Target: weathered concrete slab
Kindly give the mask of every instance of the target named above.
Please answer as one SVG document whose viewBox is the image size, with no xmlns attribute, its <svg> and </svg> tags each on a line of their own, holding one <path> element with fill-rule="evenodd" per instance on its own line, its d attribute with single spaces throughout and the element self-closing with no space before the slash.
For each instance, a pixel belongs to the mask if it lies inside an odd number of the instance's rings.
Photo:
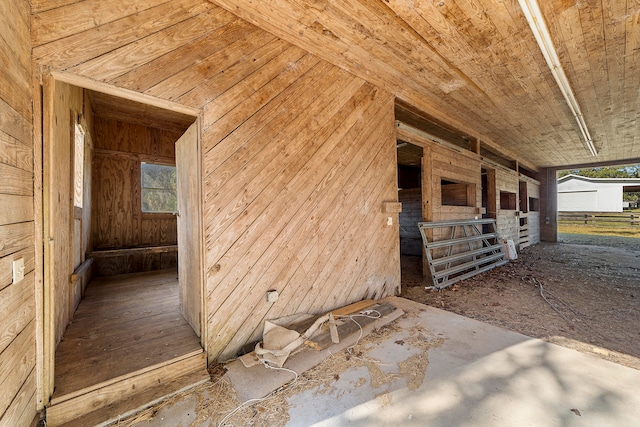
<svg viewBox="0 0 640 427">
<path fill-rule="evenodd" d="M 362 345 L 357 357 L 333 356 L 347 363 L 329 364 L 336 372 L 326 372 L 327 381 L 314 382 L 297 393 L 286 389 L 278 410 L 288 418 L 261 420 L 261 411 L 252 411 L 250 425 L 284 425 L 288 427 L 317 426 L 537 426 L 548 427 L 573 426 L 636 426 L 640 417 L 640 371 L 629 368 L 454 314 L 399 298 L 390 298 L 389 302 L 406 313 L 374 341 Z M 193 426 L 216 425 L 226 413 L 215 412 L 214 403 L 219 398 L 205 388 L 197 393 L 198 406 L 190 397 L 163 406 L 149 424 L 159 426 Z M 244 425 L 246 420 L 236 416 L 228 419 L 224 425 Z M 264 377 L 254 378 L 253 384 L 261 382 Z M 274 386 L 268 383 L 259 394 Z M 247 384 L 251 384 L 251 376 L 246 376 Z M 272 400 L 263 405 L 274 405 Z"/>
<path fill-rule="evenodd" d="M 341 374 L 339 380 L 328 388 L 307 390 L 289 399 L 289 426 L 469 426 L 526 426 L 600 426 L 604 425 L 633 426 L 640 420 L 640 371 L 629 368 L 447 312 L 400 299 L 393 299 L 392 303 L 408 313 L 397 322 L 403 329 L 367 354 L 392 370 L 408 358 L 410 350 L 397 351 L 392 344 L 402 340 L 406 348 L 410 331 L 424 327 L 432 336 L 444 338 L 442 345 L 428 349 L 428 364 L 420 385 L 412 390 L 405 377 L 401 376 L 392 382 L 376 388 L 368 381 L 359 386 L 353 386 L 369 376 L 365 369 L 357 368 Z"/>
</svg>

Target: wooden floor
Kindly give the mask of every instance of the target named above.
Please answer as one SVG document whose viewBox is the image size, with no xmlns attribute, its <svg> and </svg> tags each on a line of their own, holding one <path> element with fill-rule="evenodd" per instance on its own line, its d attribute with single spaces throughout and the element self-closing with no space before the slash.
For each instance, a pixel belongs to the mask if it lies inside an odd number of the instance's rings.
<svg viewBox="0 0 640 427">
<path fill-rule="evenodd" d="M 95 279 L 87 288 L 85 297 L 81 302 L 75 314 L 73 322 L 67 329 L 56 352 L 55 369 L 55 389 L 53 400 L 89 387 L 131 374 L 190 353 L 202 351 L 199 339 L 180 313 L 179 304 L 179 286 L 176 271 L 163 271 L 122 275 Z"/>
</svg>

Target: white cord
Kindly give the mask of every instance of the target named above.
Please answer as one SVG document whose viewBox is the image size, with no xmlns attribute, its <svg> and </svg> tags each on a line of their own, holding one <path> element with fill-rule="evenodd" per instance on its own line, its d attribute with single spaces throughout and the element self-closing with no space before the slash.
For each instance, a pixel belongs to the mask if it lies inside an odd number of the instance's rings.
<svg viewBox="0 0 640 427">
<path fill-rule="evenodd" d="M 358 338 L 355 343 L 346 349 L 347 352 L 352 353 L 353 348 L 358 345 L 359 342 L 362 338 L 364 334 L 363 328 L 357 321 L 354 317 L 363 317 L 375 319 L 382 317 L 381 313 L 376 310 L 364 310 L 357 314 L 347 316 L 360 328 L 360 333 Z M 376 312 L 377 316 L 371 314 Z"/>
<path fill-rule="evenodd" d="M 285 371 L 294 374 L 294 379 L 284 386 L 272 392 L 268 395 L 262 398 L 249 399 L 237 407 L 223 418 L 218 424 L 218 427 L 222 427 L 227 420 L 238 411 L 247 405 L 267 400 L 274 397 L 275 393 L 286 389 L 292 386 L 297 383 L 299 376 L 296 371 L 282 367 L 278 367 L 269 365 L 265 360 L 259 359 L 265 367 L 269 369 Z"/>
<path fill-rule="evenodd" d="M 227 420 L 238 411 L 247 405 L 263 401 L 274 397 L 275 393 L 287 389 L 297 383 L 299 377 L 298 373 L 288 368 L 271 366 L 269 363 L 262 359 L 259 359 L 264 366 L 269 369 L 286 371 L 292 373 L 295 377 L 291 382 L 282 387 L 263 398 L 250 399 L 241 404 L 228 414 L 218 423 L 218 427 L 222 427 Z M 358 345 L 364 334 L 364 331 L 361 325 L 357 322 L 356 317 L 363 317 L 375 319 L 381 318 L 382 316 L 380 312 L 376 310 L 364 310 L 356 314 L 345 316 L 352 320 L 359 327 L 360 331 L 359 337 L 354 344 L 345 350 L 351 353 L 353 348 Z M 357 359 L 360 359 L 355 356 L 351 356 Z"/>
</svg>

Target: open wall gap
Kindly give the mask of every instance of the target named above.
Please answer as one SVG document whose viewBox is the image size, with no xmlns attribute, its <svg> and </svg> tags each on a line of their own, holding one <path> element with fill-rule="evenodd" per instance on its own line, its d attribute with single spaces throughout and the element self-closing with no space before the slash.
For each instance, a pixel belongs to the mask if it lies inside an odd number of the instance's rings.
<svg viewBox="0 0 640 427">
<path fill-rule="evenodd" d="M 398 200 L 402 205 L 402 210 L 399 216 L 401 263 L 401 273 L 403 280 L 413 276 L 422 278 L 423 273 L 422 262 L 423 248 L 422 239 L 417 224 L 423 220 L 422 203 L 422 148 L 407 142 L 398 141 L 397 147 L 398 155 Z"/>
</svg>

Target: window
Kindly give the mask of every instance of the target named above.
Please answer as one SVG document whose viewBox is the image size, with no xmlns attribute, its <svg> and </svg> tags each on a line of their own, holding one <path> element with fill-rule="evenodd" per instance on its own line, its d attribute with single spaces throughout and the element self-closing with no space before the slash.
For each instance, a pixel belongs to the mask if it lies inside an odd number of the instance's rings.
<svg viewBox="0 0 640 427">
<path fill-rule="evenodd" d="M 500 191 L 500 209 L 505 210 L 516 210 L 516 194 L 514 193 L 504 191 Z"/>
<path fill-rule="evenodd" d="M 73 165 L 74 169 L 74 185 L 73 192 L 74 207 L 83 208 L 84 174 L 84 150 L 85 132 L 80 124 L 76 123 L 74 129 L 74 161 Z"/>
<path fill-rule="evenodd" d="M 443 179 L 441 181 L 441 205 L 445 206 L 474 206 L 475 202 L 475 185 L 468 183 L 459 183 Z"/>
<path fill-rule="evenodd" d="M 142 162 L 141 165 L 141 200 L 142 212 L 149 213 L 173 213 L 177 212 L 177 174 L 175 166 L 160 165 Z"/>
</svg>

